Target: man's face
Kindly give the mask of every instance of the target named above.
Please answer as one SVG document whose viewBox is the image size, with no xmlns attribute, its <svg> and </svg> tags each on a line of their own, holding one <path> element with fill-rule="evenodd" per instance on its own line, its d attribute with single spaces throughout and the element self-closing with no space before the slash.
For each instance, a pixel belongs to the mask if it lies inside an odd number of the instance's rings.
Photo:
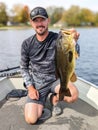
<svg viewBox="0 0 98 130">
<path fill-rule="evenodd" d="M 40 35 L 40 36 L 45 34 L 48 30 L 49 19 L 46 19 L 39 17 L 37 18 L 35 18 L 32 22 L 31 20 L 31 24 L 35 30 L 38 35 Z"/>
</svg>

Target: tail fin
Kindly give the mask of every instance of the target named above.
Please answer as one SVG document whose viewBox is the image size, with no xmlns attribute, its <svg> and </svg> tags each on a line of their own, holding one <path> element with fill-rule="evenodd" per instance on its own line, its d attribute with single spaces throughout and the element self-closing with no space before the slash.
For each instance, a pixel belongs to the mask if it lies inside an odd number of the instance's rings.
<svg viewBox="0 0 98 130">
<path fill-rule="evenodd" d="M 64 98 L 64 96 L 68 96 L 71 97 L 71 93 L 69 89 L 70 88 L 68 88 L 64 90 L 60 90 L 59 95 L 59 99 L 61 102 Z"/>
</svg>

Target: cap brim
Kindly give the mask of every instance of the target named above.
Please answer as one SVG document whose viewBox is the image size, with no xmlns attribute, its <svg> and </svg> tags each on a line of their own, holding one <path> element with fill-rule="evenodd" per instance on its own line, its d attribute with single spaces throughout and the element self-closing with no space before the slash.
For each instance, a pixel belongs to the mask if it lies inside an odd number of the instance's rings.
<svg viewBox="0 0 98 130">
<path fill-rule="evenodd" d="M 39 17 L 42 18 L 47 19 L 47 17 L 40 15 L 36 15 L 38 16 L 34 16 L 34 17 L 30 19 L 34 20 L 34 19 Z"/>
</svg>

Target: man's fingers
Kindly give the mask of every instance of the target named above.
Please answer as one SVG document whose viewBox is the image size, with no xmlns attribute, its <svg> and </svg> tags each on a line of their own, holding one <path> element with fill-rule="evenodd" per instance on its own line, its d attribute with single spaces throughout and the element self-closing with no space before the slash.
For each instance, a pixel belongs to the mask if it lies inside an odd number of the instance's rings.
<svg viewBox="0 0 98 130">
<path fill-rule="evenodd" d="M 35 99 L 38 100 L 39 98 L 39 92 L 36 90 L 32 92 L 29 92 L 28 94 L 31 99 Z"/>
<path fill-rule="evenodd" d="M 37 90 L 37 96 L 39 100 L 39 92 Z"/>
<path fill-rule="evenodd" d="M 69 29 L 72 34 L 74 39 L 76 40 L 74 41 L 77 41 L 80 35 L 80 33 L 75 30 L 76 29 L 72 28 L 70 29 Z"/>
</svg>

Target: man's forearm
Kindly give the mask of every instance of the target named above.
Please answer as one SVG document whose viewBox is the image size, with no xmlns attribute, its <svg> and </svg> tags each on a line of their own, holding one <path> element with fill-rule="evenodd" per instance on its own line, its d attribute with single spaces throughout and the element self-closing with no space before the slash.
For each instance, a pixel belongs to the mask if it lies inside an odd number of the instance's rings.
<svg viewBox="0 0 98 130">
<path fill-rule="evenodd" d="M 29 69 L 27 69 L 22 66 L 20 66 L 21 70 L 21 75 L 22 73 L 23 80 L 26 86 L 27 87 L 31 86 L 33 83 L 32 84 L 32 79 L 30 73 L 29 74 Z"/>
</svg>

